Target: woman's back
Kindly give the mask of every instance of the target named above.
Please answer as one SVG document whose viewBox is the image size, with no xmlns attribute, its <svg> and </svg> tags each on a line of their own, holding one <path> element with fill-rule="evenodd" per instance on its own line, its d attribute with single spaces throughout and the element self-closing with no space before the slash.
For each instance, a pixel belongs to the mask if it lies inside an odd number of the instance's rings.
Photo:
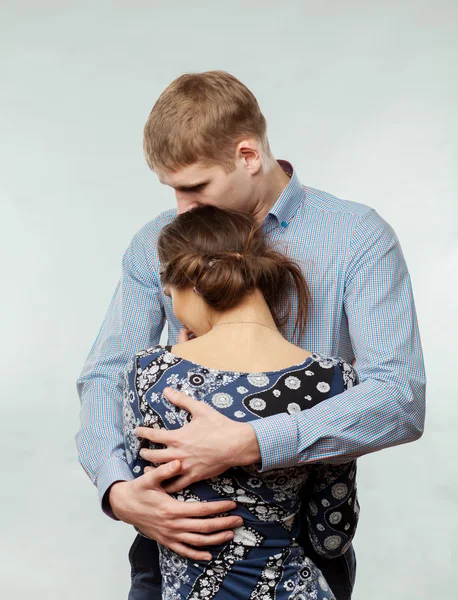
<svg viewBox="0 0 458 600">
<path fill-rule="evenodd" d="M 330 600 L 333 596 L 324 578 L 296 540 L 303 524 L 317 553 L 330 557 L 343 553 L 351 541 L 357 519 L 355 463 L 336 466 L 296 465 L 298 455 L 294 433 L 298 426 L 295 413 L 308 410 L 353 385 L 357 377 L 350 365 L 307 352 L 288 342 L 279 332 L 288 313 L 294 313 L 295 331 L 299 339 L 305 328 L 309 297 L 307 285 L 300 267 L 284 254 L 269 246 L 260 226 L 251 215 L 207 205 L 181 214 L 162 230 L 158 240 L 161 281 L 165 292 L 171 299 L 175 316 L 197 338 L 170 348 L 156 347 L 137 353 L 127 372 L 124 405 L 126 456 L 134 475 L 142 475 L 146 463 L 139 457 L 140 443 L 135 434 L 136 425 L 174 430 L 187 424 L 190 414 L 170 404 L 162 392 L 170 386 L 201 402 L 206 403 L 230 419 L 255 425 L 256 420 L 272 417 L 269 422 L 276 445 L 281 443 L 283 429 L 289 430 L 285 441 L 291 460 L 282 468 L 263 472 L 255 466 L 232 468 L 215 477 L 194 483 L 175 495 L 183 501 L 233 500 L 244 524 L 235 530 L 233 539 L 222 545 L 207 548 L 213 559 L 208 563 L 189 560 L 160 545 L 164 600 L 179 600 L 186 598 L 259 600 L 296 598 L 320 600 Z"/>
<path fill-rule="evenodd" d="M 189 361 L 215 369 L 239 372 L 262 372 L 280 370 L 305 361 L 312 353 L 290 343 L 277 330 L 258 323 L 267 320 L 266 316 L 259 314 L 261 302 L 256 301 L 259 293 L 255 292 L 250 300 L 250 304 L 253 308 L 253 321 L 244 319 L 243 322 L 238 322 L 236 317 L 232 317 L 228 323 L 223 322 L 217 325 L 207 334 L 187 342 L 174 345 L 172 349 L 173 353 Z"/>
<path fill-rule="evenodd" d="M 301 524 L 298 514 L 304 487 L 309 490 L 307 518 L 309 534 L 315 549 L 322 554 L 333 556 L 342 553 L 351 540 L 357 522 L 357 509 L 354 462 L 338 466 L 292 466 L 261 473 L 255 466 L 234 468 L 217 477 L 193 484 L 175 496 L 184 501 L 233 499 L 237 504 L 236 513 L 243 517 L 244 525 L 236 530 L 234 539 L 224 545 L 209 548 L 214 558 L 208 563 L 190 561 L 161 546 L 161 569 L 163 576 L 163 599 L 198 598 L 238 598 L 267 599 L 306 598 L 329 599 L 333 597 L 322 575 L 296 542 Z M 233 420 L 248 421 L 284 413 L 293 419 L 296 412 L 309 409 L 352 386 L 356 381 L 356 375 L 350 365 L 338 360 L 307 353 L 283 341 L 280 335 L 267 332 L 264 341 L 271 340 L 258 358 L 251 355 L 257 344 L 248 336 L 238 349 L 228 342 L 224 353 L 224 340 L 231 341 L 221 335 L 222 328 L 212 339 L 213 355 L 207 352 L 206 345 L 198 340 L 170 348 L 156 347 L 136 354 L 127 371 L 124 399 L 124 416 L 127 458 L 135 475 L 140 476 L 146 463 L 139 456 L 140 443 L 134 432 L 137 425 L 174 429 L 185 425 L 189 415 L 168 402 L 161 392 L 169 385 L 207 404 Z M 237 365 L 238 358 L 247 368 L 239 371 L 218 369 L 213 366 L 223 359 L 228 366 Z M 283 368 L 252 372 L 251 365 L 268 365 L 288 362 Z M 205 366 L 181 354 L 200 357 Z M 220 348 L 214 346 L 218 337 Z"/>
</svg>

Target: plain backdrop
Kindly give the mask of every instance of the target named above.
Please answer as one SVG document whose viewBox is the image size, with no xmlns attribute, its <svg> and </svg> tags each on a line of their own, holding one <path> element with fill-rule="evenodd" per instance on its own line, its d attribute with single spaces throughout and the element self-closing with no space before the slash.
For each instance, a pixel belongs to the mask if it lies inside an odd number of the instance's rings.
<svg viewBox="0 0 458 600">
<path fill-rule="evenodd" d="M 276 156 L 292 161 L 303 183 L 374 207 L 398 232 L 412 276 L 428 375 L 427 429 L 421 441 L 362 458 L 359 464 L 361 519 L 356 541 L 359 567 L 354 600 L 417 600 L 455 597 L 457 584 L 457 401 L 458 143 L 458 14 L 456 2 L 414 0 L 393 2 L 217 1 L 1 1 L 0 143 L 1 269 L 1 518 L 0 597 L 7 599 L 125 599 L 129 585 L 128 549 L 135 533 L 129 526 L 111 521 L 99 510 L 96 491 L 77 462 L 74 436 L 79 426 L 79 405 L 74 382 L 98 331 L 120 273 L 120 259 L 132 236 L 144 223 L 175 203 L 172 190 L 162 187 L 146 166 L 142 153 L 142 127 L 160 92 L 182 72 L 224 69 L 241 79 L 255 94 L 268 121 L 271 146 Z"/>
</svg>

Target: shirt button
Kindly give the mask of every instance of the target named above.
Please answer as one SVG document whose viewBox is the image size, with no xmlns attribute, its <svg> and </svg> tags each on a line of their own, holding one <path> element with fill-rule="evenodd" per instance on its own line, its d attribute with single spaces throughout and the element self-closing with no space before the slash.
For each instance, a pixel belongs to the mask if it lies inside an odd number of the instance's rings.
<svg viewBox="0 0 458 600">
<path fill-rule="evenodd" d="M 282 221 L 281 225 L 283 226 L 281 227 L 285 227 L 289 224 L 285 221 Z"/>
</svg>

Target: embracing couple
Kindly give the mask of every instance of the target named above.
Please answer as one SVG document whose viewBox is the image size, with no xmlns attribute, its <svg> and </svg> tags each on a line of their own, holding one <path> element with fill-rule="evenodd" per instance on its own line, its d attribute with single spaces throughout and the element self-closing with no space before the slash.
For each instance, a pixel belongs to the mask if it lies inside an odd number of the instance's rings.
<svg viewBox="0 0 458 600">
<path fill-rule="evenodd" d="M 77 437 L 81 463 L 98 490 L 105 514 L 133 525 L 138 533 L 129 554 L 132 578 L 129 600 L 166 599 L 348 600 L 351 596 L 356 566 L 352 543 L 359 511 L 356 489 L 356 459 L 364 454 L 417 439 L 423 430 L 425 382 L 423 361 L 409 274 L 395 233 L 374 210 L 302 185 L 292 164 L 274 159 L 266 135 L 266 122 L 252 93 L 237 79 L 223 71 L 180 76 L 159 97 L 145 125 L 144 145 L 147 162 L 163 183 L 175 189 L 177 208 L 159 215 L 136 234 L 124 256 L 122 274 L 101 329 L 77 383 L 82 403 L 81 429 Z M 168 326 L 168 346 L 158 345 L 165 322 Z"/>
</svg>

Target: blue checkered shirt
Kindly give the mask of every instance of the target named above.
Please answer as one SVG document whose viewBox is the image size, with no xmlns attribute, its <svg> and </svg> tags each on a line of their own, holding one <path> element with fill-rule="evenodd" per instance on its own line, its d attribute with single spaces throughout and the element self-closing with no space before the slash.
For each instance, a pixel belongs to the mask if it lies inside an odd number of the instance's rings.
<svg viewBox="0 0 458 600">
<path fill-rule="evenodd" d="M 252 422 L 260 447 L 263 470 L 319 461 L 344 461 L 387 447 L 415 440 L 421 435 L 424 423 L 425 377 L 421 346 L 409 273 L 397 238 L 391 227 L 371 208 L 302 185 L 289 163 L 279 161 L 292 178 L 263 222 L 265 231 L 271 243 L 294 259 L 301 266 L 309 285 L 312 299 L 306 332 L 301 339 L 293 335 L 295 314 L 294 303 L 284 333 L 289 340 L 307 350 L 341 358 L 351 363 L 355 358 L 360 381 L 359 385 L 302 413 L 280 414 Z M 163 294 L 158 272 L 157 238 L 161 228 L 174 218 L 176 210 L 169 210 L 147 223 L 134 237 L 123 258 L 121 276 L 100 331 L 77 382 L 81 403 L 81 428 L 77 435 L 80 462 L 98 490 L 101 501 L 112 482 L 134 479 L 126 463 L 122 426 L 122 386 L 120 376 L 134 352 L 158 344 L 164 325 L 168 326 L 168 344 L 176 343 L 180 326 L 173 314 L 170 299 Z"/>
</svg>

